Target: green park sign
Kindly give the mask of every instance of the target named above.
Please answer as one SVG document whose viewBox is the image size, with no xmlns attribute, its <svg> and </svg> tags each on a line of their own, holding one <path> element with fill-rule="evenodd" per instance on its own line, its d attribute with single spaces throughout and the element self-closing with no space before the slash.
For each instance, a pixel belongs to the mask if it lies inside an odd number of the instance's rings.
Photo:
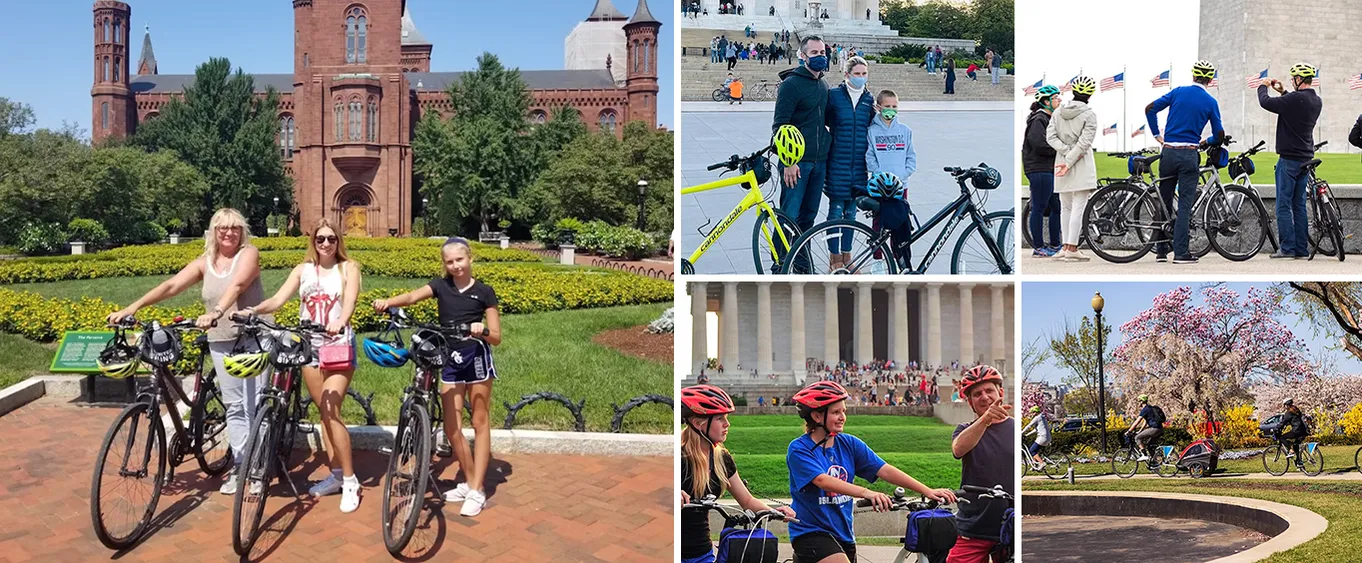
<svg viewBox="0 0 1362 563">
<path fill-rule="evenodd" d="M 97 362 L 100 353 L 114 334 L 110 331 L 69 331 L 64 334 L 50 367 L 50 373 L 99 373 Z"/>
</svg>

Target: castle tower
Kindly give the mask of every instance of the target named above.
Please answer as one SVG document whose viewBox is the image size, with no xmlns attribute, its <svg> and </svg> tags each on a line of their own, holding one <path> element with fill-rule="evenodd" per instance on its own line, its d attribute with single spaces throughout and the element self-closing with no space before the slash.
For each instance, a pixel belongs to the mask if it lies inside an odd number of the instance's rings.
<svg viewBox="0 0 1362 563">
<path fill-rule="evenodd" d="M 623 28 L 626 38 L 627 57 L 626 82 L 629 99 L 629 111 L 625 121 L 642 120 L 652 127 L 656 127 L 657 117 L 657 97 L 659 90 L 657 79 L 658 49 L 657 45 L 661 23 L 650 13 L 646 0 L 640 0 L 632 18 Z"/>
<path fill-rule="evenodd" d="M 430 72 L 430 62 L 433 46 L 417 29 L 407 9 L 404 8 L 401 23 L 401 59 L 404 72 Z"/>
<path fill-rule="evenodd" d="M 564 70 L 596 70 L 609 69 L 616 84 L 624 84 L 627 75 L 625 60 L 627 56 L 623 27 L 629 19 L 616 8 L 611 0 L 597 0 L 595 7 L 586 20 L 576 25 L 565 40 L 565 55 Z"/>
<path fill-rule="evenodd" d="M 156 58 L 153 49 L 149 29 L 147 25 L 145 32 L 141 51 L 139 61 L 136 72 L 137 75 L 154 75 L 158 74 Z"/>
<path fill-rule="evenodd" d="M 133 132 L 135 121 L 133 111 L 135 107 L 128 86 L 129 67 L 128 28 L 131 12 L 129 4 L 114 0 L 97 0 L 93 6 L 94 34 L 94 78 L 92 90 L 92 141 L 97 144 L 110 137 L 125 137 Z"/>
</svg>

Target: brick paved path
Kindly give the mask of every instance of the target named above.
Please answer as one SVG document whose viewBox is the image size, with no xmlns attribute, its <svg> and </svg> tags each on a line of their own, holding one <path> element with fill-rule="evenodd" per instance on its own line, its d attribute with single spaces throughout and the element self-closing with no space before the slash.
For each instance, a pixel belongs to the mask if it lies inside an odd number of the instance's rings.
<svg viewBox="0 0 1362 563">
<path fill-rule="evenodd" d="M 405 555 L 417 561 L 671 561 L 673 552 L 672 461 L 664 457 L 600 457 L 553 455 L 495 455 L 489 470 L 489 504 L 476 519 L 458 516 L 459 505 L 448 506 L 418 528 Z M 89 488 L 95 455 L 117 409 L 72 407 L 44 399 L 0 417 L 0 562 L 112 560 L 115 554 L 94 538 L 89 510 Z M 393 560 L 384 547 L 381 531 L 381 482 L 387 458 L 376 452 L 357 452 L 357 472 L 364 486 L 360 510 L 350 514 L 339 513 L 339 495 L 294 502 L 278 484 L 265 509 L 266 528 L 249 560 L 341 562 Z M 231 497 L 218 494 L 219 478 L 206 479 L 193 460 L 181 465 L 159 501 L 151 534 L 117 561 L 238 561 L 231 547 Z M 307 494 L 302 477 L 321 479 L 327 470 L 318 457 L 298 453 L 291 471 L 301 492 Z M 441 487 L 451 487 L 455 472 L 444 459 Z"/>
</svg>

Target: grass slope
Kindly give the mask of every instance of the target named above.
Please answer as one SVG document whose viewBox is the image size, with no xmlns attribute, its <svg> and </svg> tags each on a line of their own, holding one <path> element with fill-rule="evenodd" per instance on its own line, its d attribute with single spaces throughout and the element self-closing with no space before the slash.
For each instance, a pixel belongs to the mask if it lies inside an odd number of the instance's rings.
<svg viewBox="0 0 1362 563">
<path fill-rule="evenodd" d="M 1321 153 L 1316 155 L 1322 162 L 1318 169 L 1319 176 L 1334 184 L 1362 184 L 1362 162 L 1356 154 L 1333 153 Z M 1274 166 L 1279 156 L 1273 152 L 1260 152 L 1252 157 L 1255 164 L 1255 173 L 1250 178 L 1255 185 L 1268 185 L 1275 184 Z M 1128 176 L 1128 172 L 1126 159 L 1106 157 L 1106 153 L 1096 153 L 1097 177 L 1102 178 L 1110 177 L 1121 178 Z M 1221 176 L 1222 182 L 1229 182 L 1228 172 L 1222 169 Z M 1030 185 L 1023 174 L 1023 185 Z M 1232 152 L 1231 159 L 1241 152 Z M 1153 168 L 1158 172 L 1158 162 Z M 1268 147 L 1273 146 L 1270 138 Z M 1240 146 L 1236 141 L 1235 146 Z"/>
<path fill-rule="evenodd" d="M 20 336 L 6 333 L 0 333 L 0 356 L 6 360 L 0 363 L 0 389 L 13 385 L 33 375 L 46 373 L 51 363 L 56 350 L 56 344 L 46 345 L 30 341 Z"/>
</svg>

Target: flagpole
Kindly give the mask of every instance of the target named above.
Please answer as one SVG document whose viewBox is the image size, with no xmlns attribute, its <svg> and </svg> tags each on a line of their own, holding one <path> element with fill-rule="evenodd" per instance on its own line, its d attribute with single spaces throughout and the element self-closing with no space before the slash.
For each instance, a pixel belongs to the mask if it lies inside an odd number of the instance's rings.
<svg viewBox="0 0 1362 563">
<path fill-rule="evenodd" d="M 1122 80 L 1123 99 L 1121 119 L 1122 127 L 1122 150 L 1124 153 L 1127 149 L 1126 141 L 1128 116 L 1127 113 L 1127 90 L 1124 86 L 1124 76 L 1127 67 L 1123 65 Z"/>
</svg>

